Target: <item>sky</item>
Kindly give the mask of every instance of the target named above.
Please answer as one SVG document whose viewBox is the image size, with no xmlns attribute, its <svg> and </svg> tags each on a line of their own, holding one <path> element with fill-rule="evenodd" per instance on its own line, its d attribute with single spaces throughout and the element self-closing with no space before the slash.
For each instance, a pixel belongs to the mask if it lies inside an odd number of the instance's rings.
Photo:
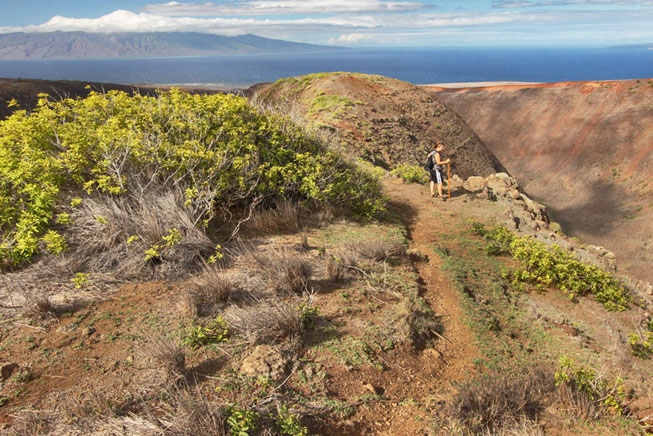
<svg viewBox="0 0 653 436">
<path fill-rule="evenodd" d="M 221 0 L 201 2 L 176 1 L 159 3 L 149 0 L 0 0 L 0 33 L 68 31 L 109 32 L 190 31 L 232 36 L 248 33 L 271 38 L 318 44 L 359 47 L 534 46 L 611 46 L 625 44 L 653 44 L 653 0 L 337 0 L 320 1 L 308 0 Z"/>
</svg>

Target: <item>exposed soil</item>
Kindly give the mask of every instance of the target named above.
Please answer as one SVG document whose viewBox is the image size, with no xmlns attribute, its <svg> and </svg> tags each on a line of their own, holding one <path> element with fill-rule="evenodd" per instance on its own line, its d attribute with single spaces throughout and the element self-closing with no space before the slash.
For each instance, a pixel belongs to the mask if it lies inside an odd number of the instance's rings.
<svg viewBox="0 0 653 436">
<path fill-rule="evenodd" d="M 653 224 L 653 80 L 642 79 L 610 82 L 572 82 L 459 89 L 433 88 L 441 99 L 467 122 L 524 188 L 530 194 L 546 205 L 552 218 L 561 224 L 567 234 L 581 238 L 584 242 L 604 246 L 614 252 L 623 271 L 642 280 L 653 282 Z"/>
</svg>

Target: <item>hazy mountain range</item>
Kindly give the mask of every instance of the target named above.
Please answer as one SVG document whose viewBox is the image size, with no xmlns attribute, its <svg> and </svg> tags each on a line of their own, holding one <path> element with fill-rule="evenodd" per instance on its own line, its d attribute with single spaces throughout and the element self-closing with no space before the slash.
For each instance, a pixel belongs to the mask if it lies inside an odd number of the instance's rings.
<svg viewBox="0 0 653 436">
<path fill-rule="evenodd" d="M 173 57 L 180 56 L 201 56 L 237 54 L 312 52 L 316 51 L 337 50 L 342 48 L 291 42 L 265 38 L 249 34 L 231 37 L 189 32 L 118 33 L 57 32 L 49 33 L 18 33 L 0 34 L 0 59 L 9 60 L 78 59 L 109 58 Z"/>
</svg>

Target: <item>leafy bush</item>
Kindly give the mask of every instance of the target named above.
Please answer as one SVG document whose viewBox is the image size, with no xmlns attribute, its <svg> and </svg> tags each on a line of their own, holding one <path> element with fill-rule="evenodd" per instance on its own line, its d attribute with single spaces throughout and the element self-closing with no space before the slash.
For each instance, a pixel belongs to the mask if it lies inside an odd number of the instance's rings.
<svg viewBox="0 0 653 436">
<path fill-rule="evenodd" d="M 643 359 L 648 359 L 653 353 L 653 331 L 646 331 L 640 334 L 634 333 L 629 335 L 629 343 L 630 343 L 633 355 Z"/>
<path fill-rule="evenodd" d="M 559 246 L 555 245 L 548 247 L 530 237 L 520 237 L 511 232 L 504 227 L 498 227 L 488 231 L 482 230 L 482 235 L 489 243 L 485 250 L 491 255 L 509 254 L 519 262 L 519 267 L 506 275 L 512 279 L 512 284 L 519 289 L 524 282 L 541 287 L 556 287 L 571 299 L 584 295 L 592 294 L 608 311 L 625 310 L 630 300 L 627 290 L 614 277 L 597 267 L 583 263 Z M 472 231 L 479 232 L 478 225 Z"/>
<path fill-rule="evenodd" d="M 555 372 L 555 380 L 556 386 L 564 385 L 571 389 L 572 394 L 586 396 L 589 400 L 595 404 L 609 408 L 620 415 L 624 412 L 623 405 L 626 403 L 627 397 L 622 379 L 618 377 L 613 380 L 609 380 L 597 373 L 594 369 L 576 366 L 575 367 L 573 359 L 563 355 L 560 359 L 560 370 Z"/>
<path fill-rule="evenodd" d="M 402 179 L 407 183 L 413 183 L 424 184 L 428 181 L 428 177 L 423 167 L 402 163 L 390 172 L 393 175 Z"/>
<path fill-rule="evenodd" d="M 296 416 L 290 413 L 286 405 L 282 405 L 278 411 L 278 415 L 276 420 L 279 427 L 282 435 L 297 436 L 308 436 L 308 429 L 301 425 L 300 419 Z"/>
<path fill-rule="evenodd" d="M 0 124 L 0 263 L 6 267 L 27 261 L 39 252 L 40 243 L 56 252 L 65 248 L 65 240 L 48 231 L 63 203 L 60 193 L 84 189 L 88 193 L 138 197 L 145 192 L 178 189 L 185 194 L 184 203 L 195 225 L 205 225 L 219 213 L 233 206 L 248 206 L 264 198 L 277 197 L 340 203 L 361 216 L 370 217 L 385 206 L 377 181 L 322 145 L 286 119 L 260 113 L 240 97 L 229 95 L 190 95 L 177 89 L 151 97 L 112 91 L 105 94 L 91 93 L 86 99 L 64 99 L 55 103 L 42 94 L 35 110 L 29 114 L 21 109 Z"/>
<path fill-rule="evenodd" d="M 228 419 L 227 417 L 227 425 L 229 429 L 229 434 L 233 436 L 246 436 L 253 435 L 256 430 L 259 417 L 258 413 L 252 410 L 242 409 L 236 406 L 231 406 L 227 408 Z"/>
</svg>

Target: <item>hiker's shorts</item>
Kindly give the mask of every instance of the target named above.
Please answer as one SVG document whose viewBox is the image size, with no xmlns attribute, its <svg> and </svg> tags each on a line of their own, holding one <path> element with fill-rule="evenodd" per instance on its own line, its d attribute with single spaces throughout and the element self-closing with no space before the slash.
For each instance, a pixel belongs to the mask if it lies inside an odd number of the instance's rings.
<svg viewBox="0 0 653 436">
<path fill-rule="evenodd" d="M 440 184 L 442 184 L 442 179 L 440 171 L 435 168 L 429 170 L 430 176 L 430 180 L 433 182 Z"/>
</svg>

